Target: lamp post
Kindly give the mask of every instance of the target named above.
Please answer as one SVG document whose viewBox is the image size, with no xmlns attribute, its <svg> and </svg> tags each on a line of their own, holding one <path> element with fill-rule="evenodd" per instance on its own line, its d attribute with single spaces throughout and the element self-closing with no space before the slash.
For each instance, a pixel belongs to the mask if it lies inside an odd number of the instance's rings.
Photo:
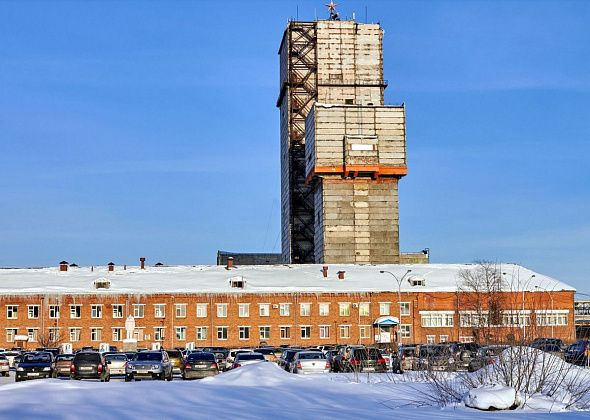
<svg viewBox="0 0 590 420">
<path fill-rule="evenodd" d="M 399 312 L 398 327 L 398 349 L 401 344 L 402 337 L 401 336 L 401 285 L 406 276 L 413 270 L 408 269 L 400 279 L 393 273 L 389 271 L 381 270 L 380 271 L 381 274 L 388 274 L 392 276 L 396 281 L 398 285 L 398 308 Z"/>
<path fill-rule="evenodd" d="M 552 291 L 547 289 L 546 288 L 539 285 L 536 285 L 535 288 L 540 289 L 548 293 L 549 296 L 551 301 L 551 310 L 553 316 L 554 314 L 554 302 L 552 294 Z M 552 339 L 554 336 L 554 326 L 555 322 L 551 322 L 551 333 Z M 546 318 L 549 319 L 551 318 Z"/>
</svg>

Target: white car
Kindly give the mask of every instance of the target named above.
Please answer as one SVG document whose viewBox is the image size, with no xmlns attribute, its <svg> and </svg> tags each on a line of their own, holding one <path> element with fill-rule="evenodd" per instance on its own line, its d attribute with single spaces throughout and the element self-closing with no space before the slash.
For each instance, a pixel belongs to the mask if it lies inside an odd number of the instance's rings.
<svg viewBox="0 0 590 420">
<path fill-rule="evenodd" d="M 227 370 L 232 369 L 235 358 L 237 354 L 241 353 L 252 352 L 252 349 L 247 349 L 241 348 L 243 349 L 238 349 L 230 350 L 226 359 L 225 368 Z"/>
<path fill-rule="evenodd" d="M 11 368 L 15 367 L 14 362 L 15 362 L 15 358 L 21 354 L 20 352 L 12 351 L 7 351 L 2 354 L 8 359 L 10 368 Z"/>
<path fill-rule="evenodd" d="M 0 354 L 0 374 L 3 376 L 9 376 L 9 372 L 10 368 L 9 366 L 9 362 L 6 356 Z"/>
<path fill-rule="evenodd" d="M 319 351 L 301 351 L 296 354 L 291 365 L 291 373 L 299 374 L 316 373 L 329 373 L 331 369 L 331 365 L 324 354 Z"/>
<path fill-rule="evenodd" d="M 252 352 L 243 352 L 237 354 L 233 364 L 232 369 L 238 368 L 247 365 L 254 364 L 264 362 L 268 362 L 262 353 Z"/>
</svg>

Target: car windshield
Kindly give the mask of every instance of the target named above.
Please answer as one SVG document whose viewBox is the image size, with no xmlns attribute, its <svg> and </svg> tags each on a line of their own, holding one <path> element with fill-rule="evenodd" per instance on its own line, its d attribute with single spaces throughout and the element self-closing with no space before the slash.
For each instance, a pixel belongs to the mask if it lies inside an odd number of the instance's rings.
<svg viewBox="0 0 590 420">
<path fill-rule="evenodd" d="M 188 361 L 209 361 L 214 362 L 215 360 L 215 355 L 209 352 L 201 352 L 199 353 L 191 353 L 188 358 Z"/>
<path fill-rule="evenodd" d="M 23 362 L 34 363 L 45 363 L 50 362 L 51 358 L 48 354 L 41 353 L 43 354 L 26 354 L 23 358 Z"/>
<path fill-rule="evenodd" d="M 263 355 L 261 354 L 239 354 L 238 356 L 238 360 L 240 361 L 249 360 L 265 360 Z"/>
<path fill-rule="evenodd" d="M 126 361 L 128 360 L 126 355 L 124 354 L 110 354 L 105 357 L 107 361 L 114 361 L 112 360 L 119 361 Z"/>
<path fill-rule="evenodd" d="M 307 353 L 299 353 L 299 354 L 298 358 L 302 360 L 315 359 L 325 359 L 325 357 L 322 353 L 318 352 L 311 352 Z"/>
<path fill-rule="evenodd" d="M 94 362 L 100 360 L 100 356 L 99 353 L 90 352 L 87 352 L 83 353 L 78 353 L 75 357 L 75 361 L 90 361 Z"/>
<path fill-rule="evenodd" d="M 74 359 L 74 355 L 59 355 L 56 357 L 56 361 L 70 361 Z"/>
<path fill-rule="evenodd" d="M 163 358 L 161 353 L 151 352 L 140 352 L 142 353 L 138 353 L 135 359 L 135 360 L 140 361 L 159 361 Z"/>
</svg>

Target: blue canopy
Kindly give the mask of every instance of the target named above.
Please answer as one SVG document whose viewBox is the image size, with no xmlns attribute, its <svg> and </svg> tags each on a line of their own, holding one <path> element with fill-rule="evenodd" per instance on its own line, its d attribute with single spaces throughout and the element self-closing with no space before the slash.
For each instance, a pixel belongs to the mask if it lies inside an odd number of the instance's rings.
<svg viewBox="0 0 590 420">
<path fill-rule="evenodd" d="M 378 318 L 373 322 L 373 326 L 395 326 L 399 324 L 399 320 L 397 317 L 389 316 L 383 316 Z"/>
</svg>

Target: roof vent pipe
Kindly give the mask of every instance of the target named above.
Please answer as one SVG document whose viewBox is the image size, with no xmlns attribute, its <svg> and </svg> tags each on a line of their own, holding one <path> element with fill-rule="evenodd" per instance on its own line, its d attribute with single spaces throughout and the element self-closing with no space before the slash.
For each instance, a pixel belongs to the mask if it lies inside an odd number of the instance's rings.
<svg viewBox="0 0 590 420">
<path fill-rule="evenodd" d="M 59 269 L 61 272 L 65 272 L 68 271 L 68 262 L 64 260 L 59 263 Z"/>
<path fill-rule="evenodd" d="M 345 278 L 345 271 L 338 271 L 338 279 L 340 280 L 344 280 Z"/>
<path fill-rule="evenodd" d="M 323 277 L 326 278 L 328 277 L 328 265 L 325 265 L 322 267 Z"/>
<path fill-rule="evenodd" d="M 140 257 L 140 269 L 144 270 L 145 268 L 145 264 L 146 258 L 144 257 Z"/>
<path fill-rule="evenodd" d="M 108 263 L 108 271 L 110 272 L 114 271 L 115 264 L 113 262 L 109 262 L 111 263 Z"/>
<path fill-rule="evenodd" d="M 234 267 L 234 258 L 230 256 L 227 259 L 226 269 L 228 270 Z"/>
</svg>

